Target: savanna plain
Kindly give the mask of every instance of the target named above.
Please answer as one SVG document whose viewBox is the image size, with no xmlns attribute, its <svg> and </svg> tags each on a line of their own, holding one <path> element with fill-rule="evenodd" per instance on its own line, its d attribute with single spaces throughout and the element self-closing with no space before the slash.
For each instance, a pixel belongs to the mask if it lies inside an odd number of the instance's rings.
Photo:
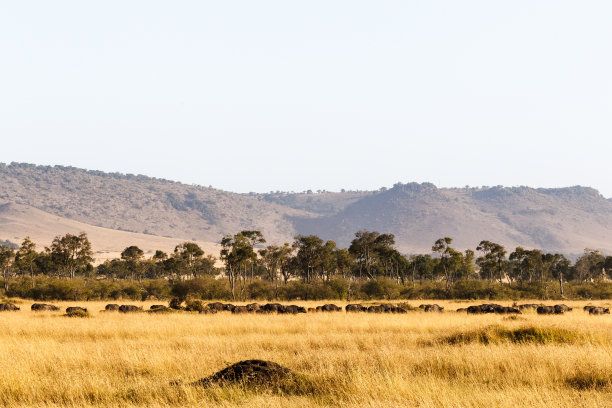
<svg viewBox="0 0 612 408">
<path fill-rule="evenodd" d="M 575 309 L 563 315 L 538 315 L 532 310 L 517 316 L 493 315 L 470 315 L 454 312 L 457 308 L 484 302 L 436 301 L 446 309 L 443 313 L 410 312 L 406 314 L 332 313 L 313 313 L 293 315 L 234 315 L 228 312 L 205 314 L 182 312 L 163 314 L 135 313 L 99 313 L 105 302 L 56 302 L 59 307 L 86 306 L 92 314 L 87 318 L 64 317 L 62 312 L 30 312 L 31 301 L 14 301 L 22 310 L 0 313 L 0 406 L 126 406 L 302 407 L 323 406 L 359 407 L 612 407 L 612 319 L 609 315 L 591 316 L 581 309 L 586 304 L 610 307 L 612 301 L 564 302 Z M 270 360 L 289 368 L 307 379 L 307 386 L 284 391 L 235 385 L 194 386 L 190 384 L 236 362 L 247 359 Z M 312 307 L 326 302 L 299 302 L 301 306 Z M 138 303 L 147 310 L 150 302 Z"/>
</svg>

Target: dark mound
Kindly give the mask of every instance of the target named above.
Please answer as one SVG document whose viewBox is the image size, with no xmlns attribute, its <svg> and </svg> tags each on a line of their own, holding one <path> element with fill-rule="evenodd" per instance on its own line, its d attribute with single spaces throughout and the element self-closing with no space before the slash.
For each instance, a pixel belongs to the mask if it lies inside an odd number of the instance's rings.
<svg viewBox="0 0 612 408">
<path fill-rule="evenodd" d="M 205 386 L 220 385 L 236 385 L 245 386 L 251 388 L 264 388 L 279 392 L 288 393 L 297 393 L 310 392 L 312 387 L 305 377 L 294 373 L 289 369 L 271 361 L 257 360 L 246 360 L 234 364 L 210 376 L 194 382 L 193 385 Z"/>
</svg>

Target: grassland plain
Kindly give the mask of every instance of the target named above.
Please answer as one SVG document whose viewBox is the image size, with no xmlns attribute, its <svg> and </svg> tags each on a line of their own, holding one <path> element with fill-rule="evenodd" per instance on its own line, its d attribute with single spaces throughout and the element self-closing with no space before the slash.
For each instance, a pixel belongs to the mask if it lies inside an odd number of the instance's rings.
<svg viewBox="0 0 612 408">
<path fill-rule="evenodd" d="M 581 309 L 587 302 L 564 302 L 575 309 L 564 315 L 542 316 L 529 312 L 515 318 L 498 315 L 467 315 L 450 311 L 469 303 L 436 301 L 448 310 L 443 313 L 410 312 L 402 315 L 376 314 L 319 313 L 296 315 L 233 315 L 227 312 L 211 315 L 185 313 L 147 314 L 97 313 L 104 308 L 104 302 L 56 302 L 57 306 L 83 305 L 93 312 L 91 318 L 67 318 L 60 312 L 30 312 L 31 301 L 17 301 L 22 311 L 0 313 L 0 405 L 5 406 L 139 406 L 300 407 L 323 406 L 358 407 L 612 407 L 612 319 L 610 315 L 590 316 Z M 271 360 L 305 375 L 312 385 L 303 391 L 286 394 L 234 386 L 201 388 L 188 384 L 238 361 L 253 358 Z M 590 304 L 611 306 L 612 301 L 597 301 Z M 305 306 L 313 306 L 324 302 L 300 302 Z M 148 307 L 152 303 L 132 303 Z"/>
</svg>

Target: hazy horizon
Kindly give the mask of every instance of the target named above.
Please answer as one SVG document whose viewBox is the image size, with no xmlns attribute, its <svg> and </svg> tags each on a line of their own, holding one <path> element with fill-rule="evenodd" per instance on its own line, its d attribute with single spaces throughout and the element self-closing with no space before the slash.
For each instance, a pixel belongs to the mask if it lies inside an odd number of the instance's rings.
<svg viewBox="0 0 612 408">
<path fill-rule="evenodd" d="M 0 49 L 4 58 L 0 68 L 0 161 L 76 167 L 145 175 L 240 192 L 324 190 L 373 190 L 399 182 L 430 182 L 439 187 L 497 185 L 553 188 L 580 185 L 593 187 L 606 197 L 612 197 L 612 136 L 612 54 L 607 52 L 612 34 L 612 3 L 604 1 L 578 2 L 545 0 L 504 3 L 483 1 L 445 2 L 355 1 L 292 3 L 278 1 L 217 3 L 148 1 L 89 3 L 74 1 L 10 3 L 0 4 Z"/>
</svg>

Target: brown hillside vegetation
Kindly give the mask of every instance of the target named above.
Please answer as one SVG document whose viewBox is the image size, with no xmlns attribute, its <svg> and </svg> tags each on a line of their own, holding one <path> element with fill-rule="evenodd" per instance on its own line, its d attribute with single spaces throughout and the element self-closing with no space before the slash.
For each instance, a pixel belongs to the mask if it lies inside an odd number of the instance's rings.
<svg viewBox="0 0 612 408">
<path fill-rule="evenodd" d="M 594 189 L 582 187 L 551 189 L 537 189 L 526 187 L 456 188 L 452 189 L 438 188 L 429 183 L 396 184 L 393 188 L 367 192 L 238 194 L 215 189 L 147 177 L 85 170 L 69 167 L 20 164 L 0 165 L 0 201 L 25 205 L 65 218 L 111 229 L 212 242 L 218 242 L 223 235 L 246 229 L 262 230 L 269 243 L 291 242 L 296 234 L 315 234 L 335 241 L 341 246 L 347 246 L 356 231 L 364 229 L 395 233 L 397 248 L 405 252 L 429 252 L 434 241 L 443 236 L 453 237 L 457 249 L 473 248 L 483 239 L 499 242 L 509 248 L 517 246 L 534 247 L 570 255 L 579 254 L 586 247 L 612 252 L 612 201 L 603 197 Z"/>
<path fill-rule="evenodd" d="M 135 245 L 142 249 L 148 258 L 158 249 L 168 253 L 172 252 L 176 245 L 188 239 L 170 238 L 98 227 L 50 214 L 37 209 L 22 205 L 4 203 L 0 205 L 0 241 L 9 241 L 19 245 L 25 237 L 29 236 L 31 240 L 37 244 L 38 250 L 42 250 L 45 246 L 49 246 L 55 236 L 68 233 L 77 234 L 85 231 L 92 243 L 93 254 L 95 265 L 107 259 L 119 258 L 122 251 L 130 245 Z M 196 241 L 206 253 L 218 257 L 220 246 L 214 242 Z"/>
</svg>

